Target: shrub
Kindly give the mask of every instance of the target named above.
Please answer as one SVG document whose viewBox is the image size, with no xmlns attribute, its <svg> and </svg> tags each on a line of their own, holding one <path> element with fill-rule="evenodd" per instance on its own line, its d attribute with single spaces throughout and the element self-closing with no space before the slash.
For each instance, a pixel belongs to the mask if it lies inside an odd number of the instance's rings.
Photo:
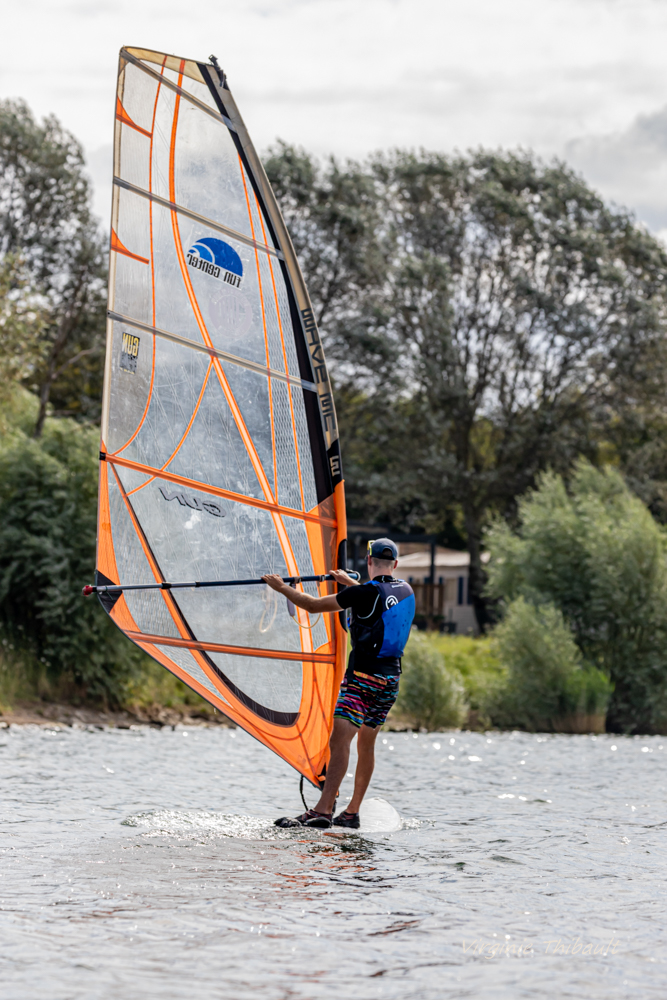
<svg viewBox="0 0 667 1000">
<path fill-rule="evenodd" d="M 431 633 L 427 637 L 433 648 L 441 654 L 447 667 L 460 678 L 471 713 L 468 723 L 476 728 L 489 728 L 497 713 L 497 706 L 506 685 L 507 670 L 498 657 L 491 638 L 453 635 L 443 635 Z"/>
<path fill-rule="evenodd" d="M 569 725 L 565 720 L 574 715 L 597 716 L 605 715 L 613 687 L 604 674 L 584 662 L 582 654 L 560 610 L 550 603 L 536 607 L 520 597 L 509 606 L 502 623 L 495 628 L 494 639 L 501 659 L 509 669 L 508 681 L 500 707 L 500 714 L 505 714 L 507 724 L 524 726 L 529 729 L 558 730 Z"/>
<path fill-rule="evenodd" d="M 130 644 L 111 623 L 96 600 L 81 598 L 81 587 L 91 580 L 95 566 L 98 432 L 67 420 L 48 421 L 41 440 L 30 440 L 18 427 L 7 435 L 0 451 L 0 621 L 4 635 L 16 646 L 39 661 L 55 696 L 67 686 L 76 688 L 76 695 L 116 703 L 121 702 L 127 680 L 136 674 L 145 655 Z"/>
<path fill-rule="evenodd" d="M 551 604 L 562 613 L 585 660 L 609 677 L 614 687 L 608 711 L 608 727 L 617 731 L 664 731 L 667 720 L 667 572 L 665 535 L 641 501 L 632 494 L 617 471 L 609 469 L 599 471 L 583 460 L 576 465 L 568 490 L 562 478 L 550 472 L 542 476 L 536 490 L 522 499 L 519 505 L 520 529 L 514 533 L 505 523 L 497 523 L 487 536 L 492 558 L 489 567 L 489 593 L 507 604 L 521 595 L 534 605 Z"/>
<path fill-rule="evenodd" d="M 462 725 L 466 718 L 468 709 L 463 686 L 455 671 L 448 669 L 442 656 L 427 637 L 413 629 L 403 660 L 403 672 L 397 704 L 397 712 L 415 727 L 434 731 Z"/>
</svg>

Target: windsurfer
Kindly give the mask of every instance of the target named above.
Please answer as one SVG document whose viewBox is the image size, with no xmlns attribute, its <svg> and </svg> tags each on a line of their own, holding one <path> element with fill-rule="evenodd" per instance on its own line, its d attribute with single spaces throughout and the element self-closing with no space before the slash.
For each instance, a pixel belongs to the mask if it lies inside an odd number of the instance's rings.
<svg viewBox="0 0 667 1000">
<path fill-rule="evenodd" d="M 414 594 L 409 584 L 392 576 L 397 565 L 398 551 L 395 543 L 386 537 L 368 542 L 367 562 L 369 581 L 360 585 L 342 570 L 333 570 L 331 576 L 345 588 L 335 595 L 316 597 L 298 591 L 284 582 L 280 576 L 269 573 L 262 578 L 271 588 L 287 597 L 293 604 L 311 613 L 349 611 L 349 627 L 352 643 L 352 650 L 334 713 L 333 729 L 330 740 L 331 755 L 320 799 L 314 808 L 295 818 L 283 817 L 274 822 L 281 827 L 303 826 L 325 828 L 333 826 L 359 829 L 359 809 L 373 774 L 375 740 L 397 696 L 403 651 L 411 628 L 415 609 Z M 336 795 L 347 771 L 352 740 L 358 734 L 358 755 L 353 795 L 345 811 L 333 819 Z"/>
</svg>

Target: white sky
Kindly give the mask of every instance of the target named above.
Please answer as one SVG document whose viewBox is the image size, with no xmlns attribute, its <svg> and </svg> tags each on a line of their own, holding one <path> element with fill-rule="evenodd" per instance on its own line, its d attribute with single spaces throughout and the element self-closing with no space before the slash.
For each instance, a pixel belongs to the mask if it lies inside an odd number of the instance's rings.
<svg viewBox="0 0 667 1000">
<path fill-rule="evenodd" d="M 39 116 L 53 111 L 84 144 L 96 186 L 96 209 L 106 222 L 109 209 L 110 161 L 117 55 L 121 44 L 141 46 L 203 60 L 213 51 L 220 60 L 256 145 L 261 151 L 279 136 L 321 154 L 359 156 L 381 147 L 410 146 L 449 151 L 479 146 L 531 147 L 547 158 L 557 154 L 572 163 L 608 198 L 635 209 L 639 219 L 667 238 L 667 0 L 245 0 L 0 0 L 0 97 L 24 97 Z"/>
</svg>

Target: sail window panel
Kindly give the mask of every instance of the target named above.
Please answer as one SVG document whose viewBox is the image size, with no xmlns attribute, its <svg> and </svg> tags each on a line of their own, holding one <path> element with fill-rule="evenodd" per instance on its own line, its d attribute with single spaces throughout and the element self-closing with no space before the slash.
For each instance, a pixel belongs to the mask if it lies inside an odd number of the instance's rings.
<svg viewBox="0 0 667 1000">
<path fill-rule="evenodd" d="M 177 101 L 177 94 L 168 87 L 161 86 L 157 99 L 153 132 L 152 161 L 152 191 L 171 201 L 170 182 L 170 156 L 173 120 Z"/>
<path fill-rule="evenodd" d="M 118 176 L 123 179 L 145 190 L 150 190 L 150 138 L 144 135 L 125 123 L 118 122 L 117 127 L 120 133 L 119 153 L 117 164 Z"/>
<path fill-rule="evenodd" d="M 209 658 L 214 662 L 221 672 L 237 689 L 237 696 L 243 695 L 257 705 L 257 714 L 265 718 L 267 714 L 260 709 L 287 715 L 298 713 L 301 703 L 303 679 L 303 665 L 297 661 L 268 660 L 264 659 L 216 653 L 208 653 Z M 284 720 L 276 719 L 277 724 Z"/>
<path fill-rule="evenodd" d="M 175 85 L 179 85 L 179 78 L 181 75 L 179 71 L 175 69 L 168 66 L 165 66 L 162 70 L 162 75 L 171 82 L 175 84 Z"/>
<path fill-rule="evenodd" d="M 275 499 L 274 440 L 269 399 L 269 382 L 267 377 L 229 362 L 221 362 L 221 368 L 240 411 L 241 417 L 250 434 L 255 453 L 269 482 L 270 487 Z"/>
<path fill-rule="evenodd" d="M 154 583 L 155 579 L 133 524 L 125 502 L 114 477 L 112 475 L 109 479 L 109 503 L 111 527 L 118 570 L 121 582 L 131 584 Z M 124 595 L 128 608 L 140 631 L 177 638 L 179 632 L 167 607 L 162 593 L 158 591 L 126 591 Z"/>
<path fill-rule="evenodd" d="M 301 486 L 303 490 L 304 506 L 306 511 L 312 511 L 317 505 L 317 495 L 314 469 L 311 454 L 311 445 L 304 400 L 304 392 L 309 391 L 290 385 L 290 391 L 292 399 L 292 412 L 296 430 L 300 461 L 301 481 Z"/>
<path fill-rule="evenodd" d="M 196 486 L 188 487 L 162 479 L 151 483 L 132 496 L 132 503 L 165 579 L 178 582 L 196 581 L 256 579 L 266 572 L 276 572 L 287 576 L 287 565 L 270 512 L 208 494 Z M 280 598 L 274 615 L 275 602 L 265 594 L 268 589 L 263 584 L 222 588 L 200 588 L 174 591 L 174 597 L 196 639 L 203 642 L 271 649 L 300 650 L 299 630 L 286 612 L 286 602 Z M 211 515 L 203 505 L 210 501 L 221 508 L 223 516 Z"/>
<path fill-rule="evenodd" d="M 300 371 L 295 342 L 295 333 L 293 329 L 287 289 L 282 265 L 272 261 L 277 301 L 283 332 L 283 340 L 287 361 L 287 370 L 289 374 L 300 377 Z M 298 329 L 296 336 L 303 337 L 303 333 Z"/>
<path fill-rule="evenodd" d="M 190 284 L 207 331 L 215 348 L 247 359 L 263 365 L 267 365 L 267 356 L 262 303 L 253 249 L 225 235 L 196 223 L 181 215 L 177 218 L 185 270 L 183 280 Z M 285 371 L 284 361 L 278 356 L 276 370 Z M 209 267 L 198 266 L 201 258 Z"/>
<path fill-rule="evenodd" d="M 109 298 L 109 308 L 125 316 L 151 325 L 152 317 L 152 301 L 150 269 L 148 265 L 116 251 L 113 288 Z"/>
<path fill-rule="evenodd" d="M 203 338 L 188 293 L 174 239 L 172 211 L 153 202 L 153 253 L 155 297 L 155 321 L 153 325 L 157 327 L 202 344 Z"/>
<path fill-rule="evenodd" d="M 253 236 L 247 199 L 253 195 L 247 178 L 245 187 L 239 156 L 227 126 L 186 100 L 182 100 L 179 107 L 175 154 L 175 182 L 177 203 L 249 237 L 262 241 L 262 234 Z"/>
<path fill-rule="evenodd" d="M 265 499 L 259 480 L 248 451 L 222 389 L 217 373 L 212 371 L 196 415 L 185 439 L 169 464 L 167 471 L 200 482 L 246 496 Z M 272 490 L 274 485 L 272 461 L 265 455 L 264 470 Z"/>
<path fill-rule="evenodd" d="M 130 468 L 119 466 L 114 466 L 115 472 L 126 494 L 130 494 L 135 490 L 139 489 L 146 485 L 151 479 L 152 475 Z"/>
<path fill-rule="evenodd" d="M 151 257 L 151 232 L 150 203 L 144 198 L 121 187 L 118 191 L 117 213 L 114 226 L 117 236 L 128 253 L 143 258 L 144 267 Z"/>
<path fill-rule="evenodd" d="M 156 644 L 156 648 L 164 655 L 171 660 L 192 679 L 196 681 L 219 699 L 228 704 L 227 700 L 188 650 L 182 647 L 166 646 Z"/>
<path fill-rule="evenodd" d="M 119 80 L 118 96 L 127 115 L 136 125 L 147 131 L 151 131 L 158 82 L 133 64 L 126 63 Z"/>
<path fill-rule="evenodd" d="M 309 543 L 305 525 L 303 521 L 285 516 L 283 519 L 297 564 L 299 575 L 307 576 L 327 572 L 330 567 L 314 567 Z M 311 614 L 310 619 L 313 648 L 317 648 L 329 640 L 323 618 Z M 304 582 L 302 586 L 305 592 L 315 597 L 321 596 L 316 582 Z"/>
<path fill-rule="evenodd" d="M 290 404 L 290 388 L 285 382 L 274 379 L 270 382 L 273 405 L 273 418 L 276 458 L 277 500 L 281 505 L 298 510 L 304 510 L 301 492 L 301 481 L 299 464 L 295 445 L 294 426 Z M 303 456 L 307 463 L 310 463 L 310 449 Z"/>
<path fill-rule="evenodd" d="M 245 191 L 247 195 L 247 206 L 253 237 L 260 242 L 277 248 L 277 243 L 272 239 L 270 227 L 267 225 L 267 221 L 262 217 L 257 197 L 245 169 L 241 164 L 240 168 L 242 171 L 245 182 Z"/>
<path fill-rule="evenodd" d="M 150 403 L 138 433 L 123 452 L 123 457 L 159 469 L 166 464 L 179 447 L 198 404 L 209 368 L 208 358 L 203 354 L 171 341 L 148 334 L 141 334 L 147 348 L 155 341 L 155 356 L 153 382 Z"/>
<path fill-rule="evenodd" d="M 287 321 L 287 329 L 282 324 L 284 319 L 279 313 L 276 278 L 280 277 L 280 269 L 277 261 L 269 259 L 268 255 L 258 253 L 253 261 L 253 270 L 259 265 L 259 287 L 262 293 L 264 310 L 263 321 L 266 331 L 266 337 L 269 353 L 269 367 L 282 372 L 288 372 L 287 362 L 288 354 L 286 348 L 285 336 L 289 339 L 293 338 L 290 319 L 288 314 Z"/>
<path fill-rule="evenodd" d="M 138 428 L 146 409 L 150 394 L 153 359 L 153 348 L 152 337 L 142 334 L 128 344 L 125 334 L 136 338 L 137 331 L 115 321 L 112 326 L 112 336 L 108 349 L 111 354 L 111 367 L 108 422 L 108 437 L 105 443 L 109 452 L 114 453 L 123 448 Z"/>
<path fill-rule="evenodd" d="M 213 97 L 207 85 L 193 79 L 187 75 L 183 75 L 180 85 L 185 91 L 192 94 L 195 98 L 220 114 L 220 110 Z"/>
</svg>

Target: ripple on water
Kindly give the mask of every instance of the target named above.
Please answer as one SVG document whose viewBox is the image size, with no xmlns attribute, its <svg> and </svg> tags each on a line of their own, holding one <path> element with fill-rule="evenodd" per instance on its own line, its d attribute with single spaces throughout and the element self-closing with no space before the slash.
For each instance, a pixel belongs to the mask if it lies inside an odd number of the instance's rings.
<svg viewBox="0 0 667 1000">
<path fill-rule="evenodd" d="M 3 804 L 0 814 L 0 914 L 2 992 L 10 998 L 172 1000 L 217 1000 L 316 1000 L 345 992 L 359 1000 L 526 1000 L 567 997 L 590 1000 L 663 1000 L 667 923 L 664 801 L 667 788 L 666 750 L 661 738 L 554 736 L 507 733 L 393 734 L 378 745 L 373 794 L 396 806 L 404 817 L 393 831 L 279 830 L 272 818 L 302 812 L 295 774 L 252 739 L 234 730 L 48 731 L 15 727 L 3 730 L 0 769 Z M 340 808 L 347 804 L 353 779 L 345 778 Z"/>
</svg>

